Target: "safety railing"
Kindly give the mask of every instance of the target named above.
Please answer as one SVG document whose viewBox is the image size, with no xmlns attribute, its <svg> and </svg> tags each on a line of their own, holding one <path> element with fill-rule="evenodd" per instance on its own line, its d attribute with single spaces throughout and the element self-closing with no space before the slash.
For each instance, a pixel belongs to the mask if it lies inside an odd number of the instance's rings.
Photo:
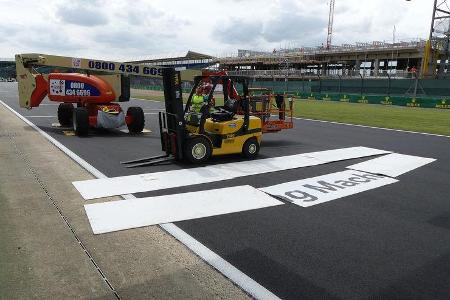
<svg viewBox="0 0 450 300">
<path fill-rule="evenodd" d="M 275 132 L 280 130 L 293 128 L 293 116 L 294 110 L 293 97 L 291 94 L 288 98 L 286 94 L 280 94 L 276 95 L 265 91 L 264 93 L 250 96 L 250 111 L 251 115 L 259 117 L 262 121 L 263 127 L 263 132 Z M 285 103 L 287 98 L 287 104 Z"/>
<path fill-rule="evenodd" d="M 336 77 L 348 78 L 371 77 L 375 78 L 379 77 L 383 78 L 387 77 L 396 78 L 412 78 L 414 72 L 404 70 L 388 69 L 383 69 L 375 70 L 367 68 L 362 68 L 358 70 L 328 69 L 325 71 L 318 69 L 312 69 L 294 70 L 288 69 L 284 70 L 280 69 L 276 70 L 240 70 L 228 71 L 228 75 L 239 76 L 245 76 L 253 78 L 289 78 L 308 78 L 315 79 L 318 75 L 322 78 L 338 78 Z"/>
</svg>

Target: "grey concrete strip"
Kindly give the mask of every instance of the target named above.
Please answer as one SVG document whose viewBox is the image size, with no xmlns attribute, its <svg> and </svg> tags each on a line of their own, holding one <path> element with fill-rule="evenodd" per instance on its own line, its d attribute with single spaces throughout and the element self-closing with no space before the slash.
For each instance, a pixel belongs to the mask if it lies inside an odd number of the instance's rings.
<svg viewBox="0 0 450 300">
<path fill-rule="evenodd" d="M 89 259 L 83 252 L 76 240 L 52 202 L 55 198 L 55 191 L 64 193 L 65 185 L 70 186 L 70 181 L 65 184 L 57 178 L 55 172 L 51 169 L 31 167 L 29 163 L 35 158 L 41 158 L 39 151 L 49 146 L 36 133 L 25 131 L 22 123 L 2 108 L 0 112 L 0 241 L 0 290 L 2 299 L 31 299 L 35 298 L 46 299 L 77 298 L 100 298 L 115 299 L 114 295 L 101 278 Z M 38 176 L 44 173 L 52 179 L 47 188 L 42 186 Z M 68 193 L 64 195 L 69 200 L 73 200 L 74 193 Z M 34 153 L 29 151 L 33 144 Z"/>
<path fill-rule="evenodd" d="M 248 299 L 247 295 L 160 228 L 155 226 L 136 230 L 124 231 L 98 237 L 92 234 L 83 207 L 84 202 L 71 184 L 72 181 L 93 178 L 62 152 L 48 142 L 35 131 L 27 130 L 28 126 L 0 106 L 0 159 L 2 167 L 0 171 L 0 235 L 1 239 L 0 286 L 2 297 L 11 298 L 114 298 L 114 294 L 104 281 L 76 239 L 75 234 L 122 299 L 178 299 L 182 298 L 211 299 Z M 55 205 L 59 208 L 67 223 L 61 217 Z"/>
</svg>

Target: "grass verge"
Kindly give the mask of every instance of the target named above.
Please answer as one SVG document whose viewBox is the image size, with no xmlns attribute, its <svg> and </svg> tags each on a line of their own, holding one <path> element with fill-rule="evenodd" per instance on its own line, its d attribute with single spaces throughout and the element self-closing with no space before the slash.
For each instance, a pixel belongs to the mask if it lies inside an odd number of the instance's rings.
<svg viewBox="0 0 450 300">
<path fill-rule="evenodd" d="M 446 135 L 450 136 L 450 111 L 448 110 L 417 108 L 394 106 L 386 106 L 374 104 L 369 104 L 347 103 L 326 101 L 304 100 L 300 100 L 295 102 L 295 116 L 300 117 L 321 120 L 331 121 L 354 124 L 405 130 Z"/>
</svg>

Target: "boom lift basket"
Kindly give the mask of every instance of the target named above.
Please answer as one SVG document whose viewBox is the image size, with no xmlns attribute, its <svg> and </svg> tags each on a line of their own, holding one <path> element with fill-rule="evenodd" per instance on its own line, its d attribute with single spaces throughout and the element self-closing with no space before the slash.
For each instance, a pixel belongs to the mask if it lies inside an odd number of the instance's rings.
<svg viewBox="0 0 450 300">
<path fill-rule="evenodd" d="M 280 131 L 284 129 L 289 129 L 293 128 L 293 98 L 285 94 L 273 94 L 270 89 L 260 88 L 251 88 L 250 91 L 250 103 L 251 115 L 260 117 L 263 125 L 262 129 L 263 133 L 276 132 Z"/>
</svg>

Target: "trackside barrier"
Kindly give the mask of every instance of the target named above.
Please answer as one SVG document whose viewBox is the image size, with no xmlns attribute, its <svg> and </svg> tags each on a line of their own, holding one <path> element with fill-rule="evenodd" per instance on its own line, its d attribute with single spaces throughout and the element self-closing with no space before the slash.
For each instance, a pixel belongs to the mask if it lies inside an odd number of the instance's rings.
<svg viewBox="0 0 450 300">
<path fill-rule="evenodd" d="M 439 99 L 427 97 L 418 97 L 414 98 L 409 96 L 397 96 L 375 95 L 344 94 L 332 93 L 305 93 L 297 92 L 293 93 L 297 99 L 320 101 L 329 101 L 353 103 L 366 104 L 393 105 L 398 106 L 422 108 L 427 108 L 450 109 L 450 99 Z"/>
</svg>

